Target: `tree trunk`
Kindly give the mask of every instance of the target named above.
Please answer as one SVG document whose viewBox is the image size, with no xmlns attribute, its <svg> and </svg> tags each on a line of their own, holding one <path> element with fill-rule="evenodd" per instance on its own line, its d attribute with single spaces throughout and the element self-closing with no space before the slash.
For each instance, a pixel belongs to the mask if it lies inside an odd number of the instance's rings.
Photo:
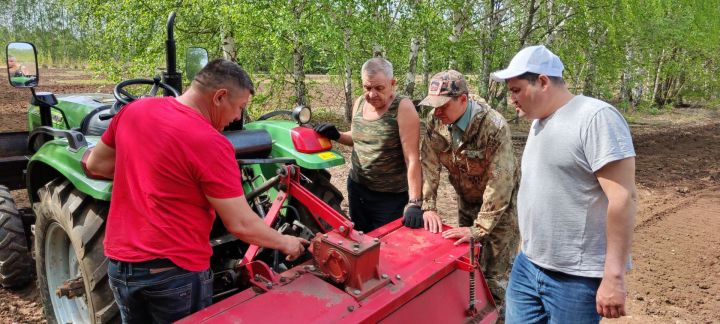
<svg viewBox="0 0 720 324">
<path fill-rule="evenodd" d="M 296 105 L 303 106 L 307 106 L 306 93 L 305 77 L 304 68 L 304 54 L 302 49 L 302 45 L 295 41 L 293 52 L 293 78 L 295 87 Z"/>
<path fill-rule="evenodd" d="M 663 59 L 665 51 L 663 48 L 657 62 L 656 71 L 654 82 L 653 91 L 652 97 L 653 101 L 657 103 L 658 99 L 657 97 L 659 92 L 660 80 L 660 76 L 661 70 L 663 63 Z"/>
<path fill-rule="evenodd" d="M 429 85 L 429 66 L 428 43 L 428 30 L 426 26 L 423 31 L 423 50 L 422 54 L 423 54 L 422 60 L 423 70 L 423 83 L 424 89 L 428 89 Z"/>
<path fill-rule="evenodd" d="M 237 51 L 234 38 L 232 32 L 224 32 L 221 37 L 222 37 L 221 45 L 223 52 L 223 58 L 237 63 Z"/>
<path fill-rule="evenodd" d="M 586 50 L 585 52 L 587 64 L 587 72 L 583 84 L 583 94 L 587 96 L 596 96 L 596 91 L 595 86 L 597 70 L 596 60 L 594 55 L 597 53 L 599 48 L 604 45 L 608 33 L 608 29 L 600 30 L 588 25 L 589 31 L 589 36 L 594 40 Z"/>
<path fill-rule="evenodd" d="M 489 90 L 490 84 L 490 70 L 491 66 L 493 49 L 497 36 L 497 31 L 500 18 L 497 10 L 497 4 L 496 0 L 490 0 L 486 7 L 487 17 L 485 27 L 480 40 L 479 38 L 481 51 L 481 68 L 479 72 L 479 96 L 485 99 L 488 103 L 492 102 Z"/>
<path fill-rule="evenodd" d="M 625 48 L 625 66 L 622 70 L 620 77 L 620 101 L 628 104 L 628 109 L 625 111 L 634 111 L 632 94 L 633 78 L 632 74 L 628 71 L 632 63 L 632 59 L 633 55 L 632 51 L 626 43 Z"/>
<path fill-rule="evenodd" d="M 411 98 L 413 97 L 414 90 L 415 86 L 415 77 L 419 46 L 420 44 L 417 38 L 413 37 L 410 43 L 410 49 L 409 64 L 405 82 L 405 87 L 404 91 L 405 95 Z"/>
<path fill-rule="evenodd" d="M 295 98 L 296 96 L 295 104 L 299 106 L 309 106 L 306 95 L 306 89 L 304 67 L 304 53 L 305 55 L 304 45 L 302 42 L 302 36 L 296 29 L 293 33 L 293 79 L 295 87 Z M 303 2 L 294 8 L 294 14 L 295 22 L 298 26 L 301 21 L 304 7 Z"/>
<path fill-rule="evenodd" d="M 546 32 L 545 41 L 545 45 L 549 46 L 553 44 L 559 32 L 565 24 L 565 22 L 569 20 L 570 16 L 573 15 L 573 8 L 571 7 L 563 14 L 561 10 L 557 10 L 564 8 L 556 4 L 554 0 L 547 0 L 546 7 L 548 12 L 547 17 L 547 27 L 548 31 Z M 558 18 L 561 14 L 563 17 Z"/>
<path fill-rule="evenodd" d="M 594 87 L 593 85 L 595 78 L 595 72 L 596 68 L 594 63 L 590 60 L 589 59 L 587 65 L 588 63 L 587 73 L 585 76 L 583 83 L 583 92 L 582 90 L 583 95 L 591 97 L 595 95 Z"/>
<path fill-rule="evenodd" d="M 345 121 L 349 123 L 352 118 L 353 99 L 352 92 L 352 79 L 351 60 L 350 55 L 351 51 L 350 40 L 350 28 L 346 26 L 344 29 L 344 38 L 345 60 L 345 71 L 344 86 L 345 106 L 344 113 Z"/>
<path fill-rule="evenodd" d="M 534 23 L 535 14 L 538 8 L 535 5 L 536 0 L 531 0 L 528 5 L 528 11 L 526 19 L 521 29 L 521 35 L 519 41 L 520 49 L 524 48 L 532 30 L 532 27 Z"/>
<path fill-rule="evenodd" d="M 221 48 L 223 52 L 223 58 L 237 63 L 237 51 L 234 38 L 232 32 L 225 32 L 221 33 Z M 250 117 L 247 109 L 243 109 L 242 114 L 242 121 L 246 122 L 250 121 Z"/>
<path fill-rule="evenodd" d="M 621 73 L 620 79 L 619 102 L 623 103 L 627 103 L 629 104 L 632 100 L 632 94 L 630 90 L 630 74 L 623 70 Z M 627 107 L 630 109 L 624 108 L 623 109 L 626 113 L 628 110 L 632 111 L 632 107 Z"/>
</svg>

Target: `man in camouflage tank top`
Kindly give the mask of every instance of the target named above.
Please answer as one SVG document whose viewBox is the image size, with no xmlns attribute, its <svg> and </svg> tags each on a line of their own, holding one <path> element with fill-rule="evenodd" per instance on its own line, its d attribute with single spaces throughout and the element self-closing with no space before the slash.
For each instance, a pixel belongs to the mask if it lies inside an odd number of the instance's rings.
<svg viewBox="0 0 720 324">
<path fill-rule="evenodd" d="M 316 126 L 315 130 L 325 136 L 342 144 L 353 147 L 351 161 L 352 165 L 347 182 L 350 219 L 354 222 L 357 230 L 368 232 L 384 225 L 406 214 L 417 215 L 422 219 L 421 202 L 422 173 L 419 158 L 419 130 L 420 120 L 413 104 L 409 99 L 400 96 L 395 93 L 396 81 L 393 77 L 392 64 L 383 58 L 374 58 L 365 62 L 361 70 L 364 94 L 354 102 L 351 129 L 346 132 L 339 132 L 334 125 L 325 123 Z M 439 217 L 434 225 L 439 228 Z"/>
<path fill-rule="evenodd" d="M 513 153 L 510 128 L 504 118 L 486 103 L 469 99 L 467 84 L 462 74 L 453 70 L 437 73 L 430 81 L 428 95 L 419 105 L 435 108 L 428 114 L 426 122 L 427 128 L 422 140 L 421 157 L 423 169 L 423 180 L 424 214 L 436 217 L 436 199 L 442 166 L 448 171 L 449 179 L 457 194 L 459 227 L 442 232 L 443 237 L 457 240 L 455 244 L 468 242 L 471 236 L 482 245 L 480 262 L 493 297 L 500 308 L 503 302 L 512 260 L 518 251 L 519 237 L 516 210 L 516 198 L 519 176 L 519 169 Z"/>
</svg>

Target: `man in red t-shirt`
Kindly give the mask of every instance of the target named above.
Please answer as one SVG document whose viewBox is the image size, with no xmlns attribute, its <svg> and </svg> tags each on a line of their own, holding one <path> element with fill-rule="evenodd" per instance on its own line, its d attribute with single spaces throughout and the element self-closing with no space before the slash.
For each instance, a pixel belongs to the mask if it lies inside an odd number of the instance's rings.
<svg viewBox="0 0 720 324">
<path fill-rule="evenodd" d="M 281 251 L 291 260 L 302 254 L 307 240 L 281 234 L 265 224 L 252 210 L 243 196 L 240 173 L 231 143 L 219 132 L 230 123 L 238 119 L 254 91 L 253 85 L 246 72 L 238 65 L 222 58 L 211 62 L 197 74 L 188 91 L 179 97 L 147 98 L 129 104 L 118 113 L 91 153 L 87 165 L 90 172 L 114 179 L 112 197 L 104 241 L 105 254 L 110 260 L 108 268 L 109 280 L 124 323 L 172 322 L 210 305 L 212 301 L 212 277 L 208 262 L 213 251 L 208 240 L 216 211 L 229 232 L 246 242 Z"/>
</svg>

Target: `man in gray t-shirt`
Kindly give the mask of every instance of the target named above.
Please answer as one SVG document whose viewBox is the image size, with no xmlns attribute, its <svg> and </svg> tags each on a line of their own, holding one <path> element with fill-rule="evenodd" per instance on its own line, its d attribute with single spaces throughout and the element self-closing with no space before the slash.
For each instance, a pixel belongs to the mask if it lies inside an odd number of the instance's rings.
<svg viewBox="0 0 720 324">
<path fill-rule="evenodd" d="M 521 178 L 518 196 L 518 218 L 523 249 L 514 262 L 506 295 L 506 319 L 508 323 L 544 322 L 551 319 L 555 322 L 598 322 L 601 316 L 613 318 L 625 315 L 625 273 L 629 258 L 636 203 L 634 178 L 635 168 L 635 154 L 628 125 L 616 109 L 603 101 L 570 93 L 562 78 L 563 65 L 559 58 L 543 46 L 531 46 L 520 51 L 512 60 L 507 69 L 493 73 L 495 81 L 506 81 L 517 110 L 533 120 L 521 162 Z"/>
</svg>

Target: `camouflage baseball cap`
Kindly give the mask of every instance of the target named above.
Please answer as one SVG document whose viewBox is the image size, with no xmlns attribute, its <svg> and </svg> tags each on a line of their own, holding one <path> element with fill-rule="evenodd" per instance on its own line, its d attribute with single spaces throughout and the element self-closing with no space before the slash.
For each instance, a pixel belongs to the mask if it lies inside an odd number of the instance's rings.
<svg viewBox="0 0 720 324">
<path fill-rule="evenodd" d="M 448 70 L 436 74 L 432 77 L 429 83 L 428 95 L 420 103 L 421 106 L 439 107 L 443 105 L 453 98 L 468 93 L 467 83 L 463 76 L 460 72 L 453 70 Z"/>
</svg>

